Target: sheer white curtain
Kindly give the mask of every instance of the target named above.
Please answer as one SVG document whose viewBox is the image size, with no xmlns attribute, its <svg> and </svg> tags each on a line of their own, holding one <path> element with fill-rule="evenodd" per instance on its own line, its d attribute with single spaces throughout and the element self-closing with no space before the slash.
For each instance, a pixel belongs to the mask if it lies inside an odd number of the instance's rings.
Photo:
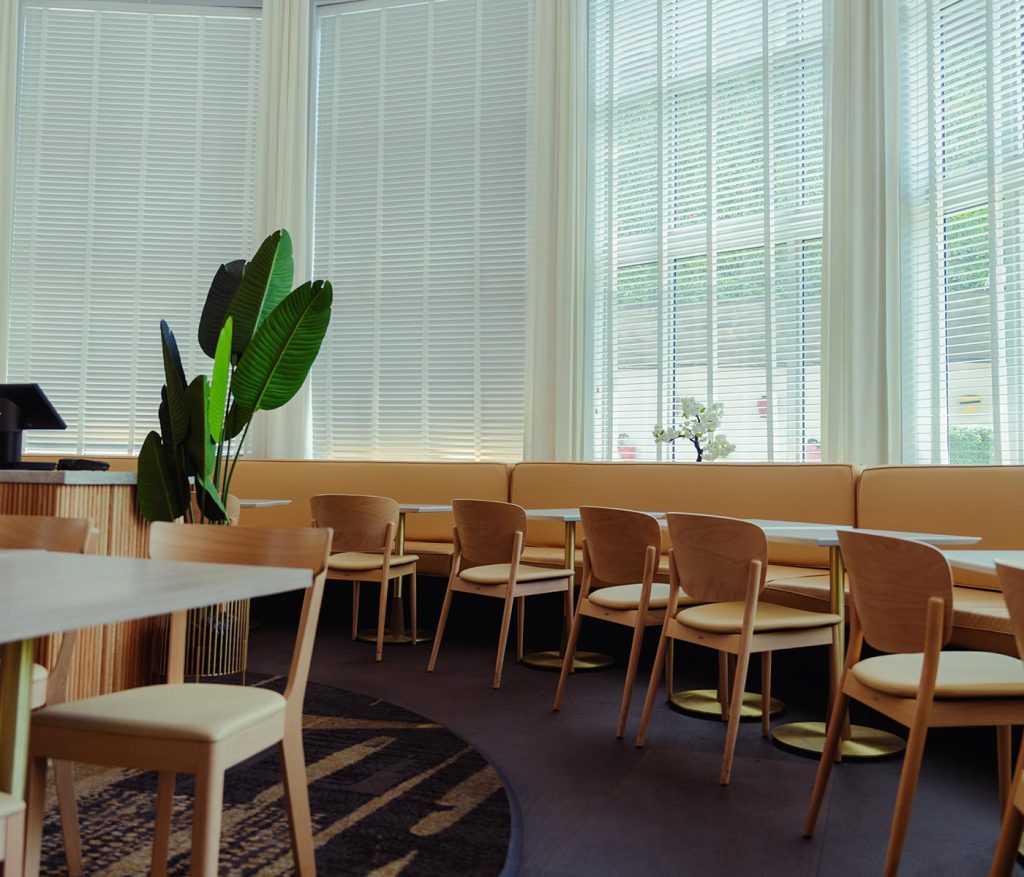
<svg viewBox="0 0 1024 877">
<path fill-rule="evenodd" d="M 531 258 L 527 305 L 528 331 L 526 430 L 523 455 L 527 459 L 579 459 L 583 450 L 583 343 L 585 302 L 586 182 L 587 135 L 586 124 L 586 0 L 545 0 L 537 5 L 535 24 L 536 79 L 530 210 Z"/>
<path fill-rule="evenodd" d="M 822 297 L 823 301 L 823 457 L 827 460 L 873 465 L 898 460 L 900 440 L 899 406 L 900 180 L 898 5 L 890 0 L 833 0 L 832 55 L 828 80 Z"/>
</svg>

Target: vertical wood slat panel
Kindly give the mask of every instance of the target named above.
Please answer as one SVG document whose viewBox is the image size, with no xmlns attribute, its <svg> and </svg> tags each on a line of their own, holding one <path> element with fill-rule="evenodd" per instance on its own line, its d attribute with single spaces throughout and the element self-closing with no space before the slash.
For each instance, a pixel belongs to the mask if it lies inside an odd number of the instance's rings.
<svg viewBox="0 0 1024 877">
<path fill-rule="evenodd" d="M 46 515 L 90 518 L 99 531 L 97 554 L 142 557 L 146 554 L 148 526 L 135 509 L 135 485 L 77 485 L 6 483 L 0 482 L 0 513 Z M 78 698 L 139 686 L 149 681 L 150 654 L 153 626 L 153 619 L 142 619 L 84 630 L 80 633 L 70 680 L 69 697 Z M 62 636 L 58 634 L 37 640 L 36 660 L 50 668 L 54 665 Z"/>
</svg>

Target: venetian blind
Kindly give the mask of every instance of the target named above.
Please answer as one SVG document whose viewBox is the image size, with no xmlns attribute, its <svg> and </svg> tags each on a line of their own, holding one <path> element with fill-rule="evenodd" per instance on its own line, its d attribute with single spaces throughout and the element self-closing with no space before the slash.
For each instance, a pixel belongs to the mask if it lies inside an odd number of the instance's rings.
<svg viewBox="0 0 1024 877">
<path fill-rule="evenodd" d="M 96 3 L 32 2 L 26 6 L 19 77 L 16 171 L 9 336 L 8 380 L 39 382 L 68 424 L 66 432 L 27 432 L 26 445 L 35 451 L 62 453 L 134 453 L 156 421 L 163 373 L 158 321 L 165 317 L 178 337 L 187 374 L 210 368 L 194 338 L 209 282 L 220 262 L 251 255 L 260 20 L 257 11 Z"/>
<path fill-rule="evenodd" d="M 524 430 L 528 147 L 531 138 L 532 46 L 532 0 L 360 0 L 317 10 L 317 44 L 313 274 L 332 279 L 335 291 L 334 317 L 312 379 L 314 456 L 329 458 L 461 460 L 522 458 Z"/>
<path fill-rule="evenodd" d="M 904 458 L 911 463 L 1024 463 L 1024 303 L 1022 285 L 1024 215 L 1024 4 L 1019 0 L 901 0 L 901 74 L 904 81 L 903 154 L 902 330 Z"/>
<path fill-rule="evenodd" d="M 690 446 L 656 447 L 650 430 L 676 421 L 681 397 L 725 403 L 723 431 L 736 446 L 732 460 L 796 460 L 820 458 L 820 299 L 823 169 L 824 3 L 815 0 L 590 0 L 590 74 L 592 115 L 591 232 L 589 268 L 592 452 L 597 458 L 693 459 Z"/>
</svg>

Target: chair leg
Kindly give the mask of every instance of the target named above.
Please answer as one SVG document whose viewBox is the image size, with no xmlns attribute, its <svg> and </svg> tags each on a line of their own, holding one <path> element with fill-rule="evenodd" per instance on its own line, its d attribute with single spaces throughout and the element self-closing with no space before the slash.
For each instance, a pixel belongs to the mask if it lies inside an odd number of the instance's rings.
<svg viewBox="0 0 1024 877">
<path fill-rule="evenodd" d="M 301 726 L 290 734 L 286 731 L 285 737 L 279 744 L 286 807 L 288 812 L 292 845 L 296 874 L 300 877 L 314 877 L 316 872 L 311 815 L 308 793 L 308 780 L 301 736 Z"/>
<path fill-rule="evenodd" d="M 988 877 L 1010 877 L 1015 863 L 1024 825 L 1024 819 L 1014 800 L 1016 791 L 1020 783 L 1024 764 L 1024 741 L 1022 741 L 1021 750 L 1012 778 L 1008 799 L 1005 804 L 1000 832 Z"/>
<path fill-rule="evenodd" d="M 352 640 L 355 641 L 358 636 L 359 610 L 360 600 L 360 581 L 353 581 L 352 600 Z"/>
<path fill-rule="evenodd" d="M 562 666 L 552 709 L 559 711 L 567 682 L 568 676 L 573 670 L 575 654 L 582 620 L 582 613 L 577 610 L 573 617 L 563 659 Z"/>
<path fill-rule="evenodd" d="M 5 819 L 4 838 L 4 858 L 0 865 L 3 870 L 4 877 L 21 877 L 23 867 L 25 832 L 25 812 L 21 811 Z"/>
<path fill-rule="evenodd" d="M 669 639 L 665 664 L 666 700 L 670 700 L 674 692 L 674 664 L 675 640 Z"/>
<path fill-rule="evenodd" d="M 769 651 L 761 653 L 761 697 L 762 717 L 761 721 L 763 737 L 767 738 L 770 732 L 771 704 L 772 653 Z"/>
<path fill-rule="evenodd" d="M 729 655 L 723 651 L 719 651 L 718 655 L 719 659 L 719 699 L 721 710 L 720 712 L 722 721 L 727 721 L 730 701 L 730 688 Z"/>
<path fill-rule="evenodd" d="M 31 757 L 29 763 L 26 790 L 25 832 L 23 868 L 24 877 L 39 877 L 41 862 L 42 831 L 45 808 L 45 797 L 47 762 L 46 757 Z M 13 872 L 19 877 L 18 872 Z"/>
<path fill-rule="evenodd" d="M 160 771 L 158 781 L 155 826 L 151 862 L 151 877 L 162 877 L 166 876 L 169 853 L 169 846 L 172 823 L 173 803 L 176 776 L 175 772 Z"/>
<path fill-rule="evenodd" d="M 518 597 L 516 601 L 517 616 L 516 649 L 517 661 L 522 662 L 524 653 L 524 635 L 525 613 L 525 597 Z"/>
<path fill-rule="evenodd" d="M 662 635 L 659 642 L 645 698 L 640 724 L 635 742 L 637 748 L 643 747 L 645 743 L 645 738 L 662 672 L 671 643 L 671 637 Z"/>
<path fill-rule="evenodd" d="M 411 641 L 412 645 L 416 645 L 418 637 L 417 624 L 417 576 L 415 567 L 411 573 L 410 590 L 410 613 Z"/>
<path fill-rule="evenodd" d="M 842 732 L 849 703 L 849 696 L 840 688 L 834 702 L 827 729 L 826 738 L 818 767 L 803 831 L 805 837 L 812 837 L 817 819 L 827 786 L 833 763 L 837 760 Z"/>
<path fill-rule="evenodd" d="M 907 830 L 922 759 L 928 727 L 928 719 L 931 703 L 929 699 L 919 697 L 909 735 L 899 784 L 883 874 L 887 877 L 895 877 L 898 871 L 902 848 Z"/>
<path fill-rule="evenodd" d="M 570 634 L 575 615 L 573 603 L 573 588 L 567 587 L 564 593 L 564 602 L 562 631 L 561 635 L 563 652 L 568 650 Z M 574 674 L 575 660 L 570 665 L 569 672 Z"/>
<path fill-rule="evenodd" d="M 190 877 L 217 877 L 218 865 L 223 803 L 224 771 L 214 766 L 206 766 L 196 774 L 190 867 Z"/>
<path fill-rule="evenodd" d="M 643 635 L 645 628 L 642 619 L 638 617 L 634 629 L 626 676 L 621 703 L 616 735 L 618 739 L 622 739 L 627 721 L 630 704 L 636 677 Z"/>
<path fill-rule="evenodd" d="M 997 764 L 999 799 L 1001 808 L 1005 807 L 1010 797 L 1012 774 L 1013 770 L 1012 757 L 1011 726 L 1005 725 L 996 727 L 997 743 Z"/>
<path fill-rule="evenodd" d="M 737 740 L 750 656 L 750 641 L 742 643 L 741 650 L 737 658 L 735 676 L 733 681 L 724 755 L 720 781 L 721 785 L 729 785 L 734 752 Z"/>
<path fill-rule="evenodd" d="M 53 766 L 56 791 L 69 877 L 82 877 L 84 870 L 81 847 L 77 802 L 75 794 L 73 764 L 67 761 L 55 760 Z"/>
<path fill-rule="evenodd" d="M 450 583 L 445 594 L 440 615 L 434 637 L 434 641 L 428 665 L 427 672 L 433 672 L 436 662 L 443 635 L 446 625 L 451 605 L 453 592 Z"/>
<path fill-rule="evenodd" d="M 378 616 L 376 647 L 376 661 L 381 663 L 383 650 L 383 641 L 386 622 L 386 614 L 389 588 L 390 582 L 383 579 L 380 583 L 380 590 Z"/>
<path fill-rule="evenodd" d="M 494 689 L 500 688 L 501 679 L 508 639 L 514 600 L 514 591 L 510 584 L 505 599 L 500 631 L 493 684 Z"/>
</svg>

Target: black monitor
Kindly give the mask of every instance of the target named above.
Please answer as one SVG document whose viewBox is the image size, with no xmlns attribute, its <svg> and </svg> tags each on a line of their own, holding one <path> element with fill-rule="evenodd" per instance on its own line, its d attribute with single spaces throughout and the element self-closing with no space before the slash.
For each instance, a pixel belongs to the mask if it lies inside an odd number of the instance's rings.
<svg viewBox="0 0 1024 877">
<path fill-rule="evenodd" d="M 0 468 L 21 462 L 22 442 L 22 431 L 26 429 L 65 429 L 66 425 L 38 384 L 0 384 Z"/>
</svg>

